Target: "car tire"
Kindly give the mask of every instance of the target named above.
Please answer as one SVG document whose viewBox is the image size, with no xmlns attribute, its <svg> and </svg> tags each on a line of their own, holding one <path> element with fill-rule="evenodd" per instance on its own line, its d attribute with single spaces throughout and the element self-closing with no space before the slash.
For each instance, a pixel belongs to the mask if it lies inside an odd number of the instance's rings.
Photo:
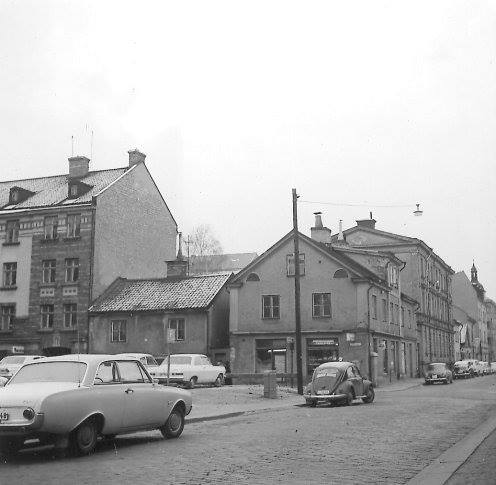
<svg viewBox="0 0 496 485">
<path fill-rule="evenodd" d="M 181 434 L 184 428 L 185 422 L 185 417 L 184 413 L 180 407 L 176 406 L 172 411 L 169 416 L 164 426 L 159 429 L 163 436 L 163 437 L 167 439 L 178 438 Z"/>
<path fill-rule="evenodd" d="M 197 381 L 198 381 L 197 377 L 193 376 L 194 377 L 191 377 L 188 383 L 187 387 L 188 389 L 192 389 L 197 385 Z"/>
<path fill-rule="evenodd" d="M 88 419 L 82 423 L 71 433 L 70 442 L 72 452 L 77 455 L 87 455 L 93 452 L 96 447 L 99 432 L 97 424 L 94 419 Z"/>
<path fill-rule="evenodd" d="M 348 391 L 346 394 L 345 400 L 344 403 L 346 406 L 350 406 L 353 402 L 354 398 L 352 391 Z"/>
<path fill-rule="evenodd" d="M 373 387 L 371 386 L 369 386 L 369 388 L 365 397 L 361 398 L 364 403 L 371 403 L 373 402 L 375 397 L 375 393 Z"/>
<path fill-rule="evenodd" d="M 309 407 L 316 407 L 317 403 L 317 401 L 312 399 L 308 399 L 307 398 L 306 403 Z"/>
<path fill-rule="evenodd" d="M 214 382 L 214 386 L 216 387 L 220 387 L 223 386 L 224 382 L 224 378 L 222 374 L 219 374 Z"/>
</svg>

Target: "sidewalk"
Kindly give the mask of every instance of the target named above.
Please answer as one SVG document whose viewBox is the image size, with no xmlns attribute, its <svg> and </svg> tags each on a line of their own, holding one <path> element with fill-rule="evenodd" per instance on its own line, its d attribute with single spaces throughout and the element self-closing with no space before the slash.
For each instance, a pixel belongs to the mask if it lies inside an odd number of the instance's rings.
<svg viewBox="0 0 496 485">
<path fill-rule="evenodd" d="M 303 396 L 298 395 L 295 388 L 278 387 L 278 397 L 274 399 L 263 398 L 263 385 L 234 385 L 219 387 L 200 387 L 192 390 L 193 402 L 193 409 L 186 421 L 190 423 L 194 422 L 231 417 L 249 413 L 284 408 L 304 404 L 305 400 Z M 403 391 L 423 384 L 423 379 L 409 378 L 394 382 L 375 389 L 376 393 Z"/>
</svg>

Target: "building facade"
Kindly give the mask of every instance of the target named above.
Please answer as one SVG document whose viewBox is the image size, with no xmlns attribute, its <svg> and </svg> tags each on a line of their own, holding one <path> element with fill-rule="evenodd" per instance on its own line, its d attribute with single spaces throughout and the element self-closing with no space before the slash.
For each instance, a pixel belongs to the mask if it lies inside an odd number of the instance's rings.
<svg viewBox="0 0 496 485">
<path fill-rule="evenodd" d="M 496 303 L 492 299 L 486 298 L 485 302 L 486 310 L 486 314 L 488 333 L 487 343 L 488 345 L 488 362 L 496 362 Z"/>
<path fill-rule="evenodd" d="M 70 157 L 68 174 L 0 183 L 0 262 L 2 273 L 2 285 L 0 289 L 0 354 L 17 353 L 52 355 L 77 351 L 87 351 L 88 327 L 87 311 L 90 303 L 118 276 L 156 276 L 160 270 L 155 261 L 174 258 L 176 245 L 177 225 L 145 165 L 145 155 L 134 149 L 129 154 L 128 167 L 90 172 L 88 157 Z"/>
<path fill-rule="evenodd" d="M 417 359 L 419 363 L 419 373 L 423 372 L 425 365 L 430 362 L 454 362 L 454 333 L 452 315 L 451 279 L 454 272 L 435 252 L 420 239 L 395 234 L 375 229 L 376 221 L 371 218 L 357 221 L 357 225 L 344 231 L 343 236 L 347 244 L 353 247 L 374 249 L 393 253 L 406 264 L 401 272 L 402 292 L 418 302 L 419 306 L 416 312 L 417 326 Z M 335 236 L 332 241 L 337 241 L 339 236 Z"/>
<path fill-rule="evenodd" d="M 302 350 L 303 375 L 308 379 L 319 364 L 326 361 L 341 359 L 356 362 L 363 373 L 372 377 L 377 383 L 407 375 L 414 375 L 417 367 L 415 348 L 416 332 L 414 315 L 416 303 L 401 292 L 398 275 L 403 263 L 392 255 L 373 251 L 362 251 L 330 244 L 330 235 L 319 219 L 312 231 L 312 239 L 300 233 L 300 267 Z M 230 301 L 230 327 L 231 367 L 234 374 L 259 374 L 271 369 L 284 374 L 296 373 L 295 336 L 293 232 L 290 232 L 235 276 L 229 285 Z"/>
</svg>

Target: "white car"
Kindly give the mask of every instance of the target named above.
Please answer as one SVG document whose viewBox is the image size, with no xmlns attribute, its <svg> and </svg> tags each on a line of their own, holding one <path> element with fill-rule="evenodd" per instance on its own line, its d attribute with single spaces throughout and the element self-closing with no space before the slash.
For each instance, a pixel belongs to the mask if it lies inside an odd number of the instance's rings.
<svg viewBox="0 0 496 485">
<path fill-rule="evenodd" d="M 117 356 L 127 357 L 138 360 L 141 362 L 151 376 L 154 377 L 154 373 L 159 365 L 155 359 L 151 354 L 139 353 L 123 353 L 121 354 L 117 354 Z"/>
<path fill-rule="evenodd" d="M 192 406 L 191 393 L 182 389 L 161 386 L 156 384 L 139 361 L 111 355 L 72 354 L 33 361 L 24 365 L 0 391 L 0 453 L 12 453 L 21 448 L 27 439 L 38 439 L 44 443 L 55 443 L 60 449 L 68 445 L 76 454 L 89 454 L 95 449 L 98 437 L 112 438 L 116 435 L 145 430 L 158 429 L 165 438 L 178 438 L 183 431 L 186 415 L 190 413 Z"/>
<path fill-rule="evenodd" d="M 36 355 L 11 355 L 3 358 L 0 362 L 0 376 L 4 377 L 8 379 L 21 367 L 27 363 L 35 360 L 44 358 L 44 356 Z"/>
<path fill-rule="evenodd" d="M 174 354 L 170 356 L 170 377 L 169 382 L 187 385 L 190 389 L 199 384 L 213 384 L 216 386 L 223 386 L 226 372 L 225 366 L 219 365 L 213 365 L 208 357 L 202 354 Z M 159 379 L 159 383 L 167 380 L 168 361 L 166 357 L 156 371 L 155 377 Z"/>
</svg>

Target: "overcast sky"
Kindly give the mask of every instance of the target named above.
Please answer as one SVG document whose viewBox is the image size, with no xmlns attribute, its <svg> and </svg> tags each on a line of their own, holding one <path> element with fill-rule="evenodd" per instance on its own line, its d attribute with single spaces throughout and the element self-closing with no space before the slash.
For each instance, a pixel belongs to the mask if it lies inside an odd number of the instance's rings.
<svg viewBox="0 0 496 485">
<path fill-rule="evenodd" d="M 372 210 L 379 229 L 423 238 L 454 270 L 469 273 L 473 257 L 489 297 L 496 298 L 495 160 L 496 150 L 496 1 L 375 1 L 306 2 L 274 1 L 227 2 L 26 1 L 0 0 L 0 139 L 2 143 L 1 180 L 65 173 L 68 169 L 67 157 L 71 155 L 71 134 L 75 137 L 75 154 L 90 156 L 91 130 L 94 134 L 91 170 L 127 165 L 127 150 L 136 146 L 147 154 L 146 163 L 184 234 L 200 223 L 210 224 L 226 252 L 264 251 L 291 228 L 291 187 L 296 187 L 302 200 L 322 202 L 317 204 L 299 203 L 299 219 L 301 232 L 309 233 L 314 211 L 322 210 L 324 222 L 335 233 L 342 218 L 346 229 Z M 425 211 L 422 218 L 412 216 L 417 201 Z M 360 207 L 321 204 L 365 204 Z"/>
</svg>

